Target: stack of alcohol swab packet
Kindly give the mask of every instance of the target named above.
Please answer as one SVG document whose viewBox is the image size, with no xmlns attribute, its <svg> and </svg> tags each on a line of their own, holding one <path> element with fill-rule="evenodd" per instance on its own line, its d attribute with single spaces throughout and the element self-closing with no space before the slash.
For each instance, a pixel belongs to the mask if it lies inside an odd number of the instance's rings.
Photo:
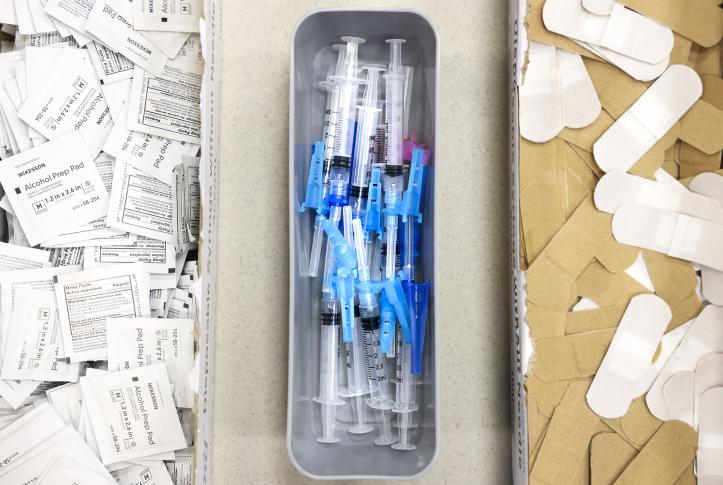
<svg viewBox="0 0 723 485">
<path fill-rule="evenodd" d="M 94 0 L 9 0 L 0 7 L 0 237 L 0 411 L 0 484 L 190 484 L 192 480 L 196 293 L 198 274 L 196 251 L 199 228 L 200 95 L 203 64 L 199 34 L 201 1 Z"/>
<path fill-rule="evenodd" d="M 521 265 L 525 271 L 526 317 L 533 351 L 526 379 L 530 483 L 563 485 L 584 484 L 658 485 L 723 483 L 723 308 L 723 230 L 723 128 L 723 88 L 721 50 L 723 11 L 716 2 L 697 2 L 682 8 L 678 0 L 532 0 L 527 6 L 526 29 L 530 42 L 520 91 L 520 142 L 519 179 Z"/>
</svg>

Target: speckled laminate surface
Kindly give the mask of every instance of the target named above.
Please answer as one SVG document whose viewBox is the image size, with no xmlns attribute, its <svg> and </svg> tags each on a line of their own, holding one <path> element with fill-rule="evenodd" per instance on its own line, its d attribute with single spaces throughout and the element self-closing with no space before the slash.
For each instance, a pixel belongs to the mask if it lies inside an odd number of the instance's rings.
<svg viewBox="0 0 723 485">
<path fill-rule="evenodd" d="M 441 52 L 440 122 L 436 158 L 439 213 L 438 298 L 440 344 L 441 440 L 439 457 L 428 473 L 413 483 L 431 484 L 509 484 L 508 331 L 506 112 L 506 1 L 500 0 L 336 2 L 296 0 L 223 0 L 222 145 L 218 305 L 213 472 L 214 484 L 296 484 L 311 483 L 294 469 L 285 451 L 288 313 L 288 124 L 289 48 L 291 32 L 298 18 L 308 11 L 319 7 L 400 7 L 416 9 L 428 16 L 439 31 Z"/>
</svg>

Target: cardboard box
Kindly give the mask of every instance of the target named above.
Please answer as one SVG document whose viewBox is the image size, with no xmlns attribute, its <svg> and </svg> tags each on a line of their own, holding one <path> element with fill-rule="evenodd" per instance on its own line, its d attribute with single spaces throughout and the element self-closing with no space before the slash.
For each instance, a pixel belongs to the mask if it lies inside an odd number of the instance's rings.
<svg viewBox="0 0 723 485">
<path fill-rule="evenodd" d="M 685 334 L 684 325 L 718 302 L 710 295 L 697 293 L 699 268 L 688 261 L 700 264 L 705 284 L 705 263 L 670 251 L 622 244 L 613 222 L 612 210 L 602 210 L 598 196 L 599 180 L 614 172 L 601 155 L 598 142 L 661 77 L 662 72 L 644 81 L 627 74 L 567 37 L 549 31 L 543 18 L 545 0 L 509 1 L 510 170 L 511 188 L 510 214 L 511 246 L 512 467 L 514 484 L 541 483 L 568 484 L 591 483 L 648 484 L 694 483 L 693 462 L 699 443 L 694 428 L 673 419 L 663 421 L 643 395 L 635 398 L 623 417 L 601 418 L 591 408 L 590 386 L 622 326 L 627 308 L 641 293 L 665 302 L 672 312 L 664 335 Z M 626 15 L 642 14 L 655 28 L 668 27 L 672 46 L 664 74 L 674 65 L 677 72 L 697 72 L 703 86 L 702 95 L 682 82 L 677 90 L 693 97 L 690 104 L 683 103 L 677 120 L 656 133 L 654 142 L 630 159 L 633 164 L 614 173 L 663 187 L 661 180 L 688 187 L 693 176 L 709 171 L 721 175 L 723 96 L 721 86 L 720 42 L 723 35 L 723 11 L 715 3 L 685 4 L 676 1 L 622 0 Z M 555 138 L 543 143 L 532 143 L 520 137 L 520 89 L 528 60 L 530 40 L 580 55 L 600 103 L 601 113 L 590 125 L 580 129 L 562 128 Z M 652 371 L 669 359 L 662 343 L 658 354 L 644 362 Z M 650 285 L 625 272 L 642 260 Z M 596 304 L 590 314 L 571 308 L 582 299 Z M 549 195 L 561 185 L 566 189 L 561 201 Z M 535 163 L 563 159 L 562 167 Z M 531 231 L 533 215 L 546 221 Z M 535 194 L 525 193 L 533 180 L 537 185 Z M 682 189 L 685 196 L 698 196 L 700 192 Z M 568 182 L 571 171 L 577 176 L 576 185 Z"/>
<path fill-rule="evenodd" d="M 198 393 L 195 414 L 196 419 L 194 472 L 195 484 L 211 484 L 211 467 L 214 403 L 213 383 L 216 312 L 216 296 L 218 212 L 219 172 L 220 160 L 219 137 L 221 45 L 220 30 L 221 0 L 204 0 L 204 24 L 201 30 L 205 58 L 204 77 L 201 96 L 202 108 L 202 137 L 200 170 L 201 202 L 201 231 L 198 251 L 199 263 L 199 274 L 201 287 L 198 297 L 197 342 L 199 353 Z"/>
</svg>

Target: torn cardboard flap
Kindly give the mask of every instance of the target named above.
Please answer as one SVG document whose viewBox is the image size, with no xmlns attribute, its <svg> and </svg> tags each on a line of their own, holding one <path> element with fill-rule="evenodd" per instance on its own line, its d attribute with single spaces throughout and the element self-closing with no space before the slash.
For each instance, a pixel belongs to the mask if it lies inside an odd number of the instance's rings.
<svg viewBox="0 0 723 485">
<path fill-rule="evenodd" d="M 556 409 L 549 426 L 534 466 L 530 472 L 531 484 L 558 485 L 577 485 L 582 472 L 581 463 L 587 466 L 585 459 L 588 453 L 590 441 L 598 428 L 599 420 L 587 407 L 584 397 L 588 386 L 586 382 L 577 382 L 570 385 L 560 404 Z"/>
<path fill-rule="evenodd" d="M 672 485 L 690 464 L 694 458 L 697 440 L 696 433 L 687 424 L 676 421 L 670 421 L 663 424 L 616 481 L 614 485 Z"/>
</svg>

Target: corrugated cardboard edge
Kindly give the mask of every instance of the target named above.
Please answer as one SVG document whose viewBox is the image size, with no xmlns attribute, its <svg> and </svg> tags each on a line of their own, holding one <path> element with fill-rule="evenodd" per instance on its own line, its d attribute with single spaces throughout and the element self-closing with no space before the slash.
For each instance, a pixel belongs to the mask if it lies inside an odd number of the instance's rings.
<svg viewBox="0 0 723 485">
<path fill-rule="evenodd" d="M 511 418 L 512 438 L 511 442 L 512 476 L 512 485 L 528 485 L 528 442 L 525 379 L 529 358 L 526 341 L 529 333 L 526 327 L 525 308 L 524 275 L 520 269 L 519 175 L 519 131 L 518 114 L 519 102 L 518 95 L 523 65 L 527 48 L 527 36 L 525 32 L 526 0 L 509 0 L 508 51 L 510 56 L 509 75 L 510 96 L 509 115 L 510 159 L 509 163 L 511 187 L 510 200 L 511 289 L 512 293 L 511 305 L 511 382 L 512 404 Z"/>
<path fill-rule="evenodd" d="M 197 329 L 199 357 L 198 393 L 195 410 L 196 424 L 195 428 L 194 485 L 212 484 L 211 461 L 212 453 L 214 357 L 215 342 L 217 253 L 219 161 L 220 155 L 219 143 L 220 81 L 220 60 L 221 56 L 220 27 L 221 0 L 204 0 L 205 31 L 201 33 L 203 37 L 205 62 L 201 96 L 201 111 L 202 147 L 199 178 L 201 195 L 201 223 L 198 253 L 199 275 L 202 288 L 198 300 Z"/>
</svg>

